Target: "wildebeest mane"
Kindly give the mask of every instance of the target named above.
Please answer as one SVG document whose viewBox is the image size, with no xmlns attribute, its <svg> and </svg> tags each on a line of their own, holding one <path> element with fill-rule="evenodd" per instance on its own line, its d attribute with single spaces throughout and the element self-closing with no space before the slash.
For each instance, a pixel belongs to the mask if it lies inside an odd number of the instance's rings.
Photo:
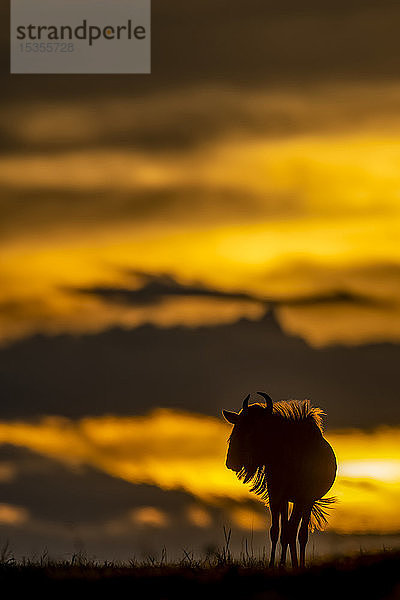
<svg viewBox="0 0 400 600">
<path fill-rule="evenodd" d="M 273 414 L 278 414 L 288 421 L 293 422 L 312 422 L 322 431 L 323 430 L 322 423 L 322 418 L 325 413 L 319 408 L 311 406 L 310 401 L 308 400 L 299 401 L 295 400 L 289 401 L 280 401 L 273 404 Z"/>
</svg>

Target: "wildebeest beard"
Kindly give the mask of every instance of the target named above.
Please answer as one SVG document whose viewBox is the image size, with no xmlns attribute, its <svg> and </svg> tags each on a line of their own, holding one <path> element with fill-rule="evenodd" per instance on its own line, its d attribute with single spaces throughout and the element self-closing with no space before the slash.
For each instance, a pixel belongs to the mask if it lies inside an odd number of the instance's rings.
<svg viewBox="0 0 400 600">
<path fill-rule="evenodd" d="M 250 491 L 255 493 L 258 495 L 264 500 L 268 502 L 267 473 L 265 465 L 258 465 L 254 463 L 248 463 L 242 467 L 240 471 L 237 472 L 237 477 L 246 484 L 251 483 Z"/>
</svg>

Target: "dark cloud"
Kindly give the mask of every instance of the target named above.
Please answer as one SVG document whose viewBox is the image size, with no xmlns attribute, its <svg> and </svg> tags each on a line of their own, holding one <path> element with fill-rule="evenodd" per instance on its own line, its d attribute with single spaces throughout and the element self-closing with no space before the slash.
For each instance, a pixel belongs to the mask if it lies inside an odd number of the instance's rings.
<svg viewBox="0 0 400 600">
<path fill-rule="evenodd" d="M 179 514 L 189 503 L 194 501 L 191 495 L 182 491 L 165 491 L 158 487 L 149 485 L 135 485 L 118 478 L 113 477 L 89 467 L 69 467 L 47 458 L 34 454 L 27 450 L 3 445 L 0 449 L 0 461 L 5 459 L 15 467 L 16 475 L 11 482 L 0 483 L 0 502 L 25 507 L 34 519 L 62 522 L 68 525 L 96 522 L 102 522 L 125 515 L 131 509 L 148 505 Z"/>
<path fill-rule="evenodd" d="M 29 91 L 30 98 L 37 96 L 53 99 L 62 95 L 66 98 L 93 96 L 112 90 L 133 96 L 183 84 L 227 82 L 238 85 L 270 85 L 277 82 L 289 84 L 326 79 L 340 79 L 398 77 L 400 62 L 398 50 L 398 25 L 400 12 L 399 5 L 389 0 L 383 2 L 332 2 L 299 4 L 293 0 L 277 4 L 271 1 L 251 0 L 245 6 L 238 0 L 228 2 L 196 1 L 184 6 L 178 0 L 166 3 L 161 0 L 154 0 L 152 10 L 152 76 L 144 76 L 12 76 L 8 76 L 9 65 L 6 48 L 8 40 L 8 6 L 2 1 L 2 43 L 3 97 L 8 101 Z"/>
<path fill-rule="evenodd" d="M 0 350 L 0 390 L 4 401 L 1 408 L 1 418 L 24 418 L 53 414 L 73 417 L 108 414 L 124 415 L 145 413 L 157 406 L 177 408 L 213 415 L 220 414 L 221 409 L 239 407 L 242 398 L 251 390 L 264 389 L 276 399 L 309 398 L 328 413 L 328 427 L 373 427 L 382 423 L 394 425 L 399 423 L 397 380 L 400 346 L 386 343 L 352 347 L 335 346 L 319 350 L 311 348 L 301 339 L 285 335 L 271 312 L 260 322 L 240 321 L 234 324 L 188 330 L 184 328 L 160 329 L 148 325 L 129 331 L 114 329 L 97 335 L 44 337 L 39 335 Z"/>
<path fill-rule="evenodd" d="M 2 215 L 0 230 L 3 242 L 8 238 L 20 235 L 65 228 L 78 232 L 97 231 L 100 224 L 117 225 L 130 220 L 136 224 L 150 224 L 154 222 L 182 224 L 195 222 L 209 224 L 236 222 L 241 219 L 254 219 L 272 215 L 285 210 L 284 202 L 280 206 L 277 201 L 261 205 L 256 195 L 246 190 L 246 203 L 243 203 L 243 190 L 235 192 L 231 189 L 212 189 L 208 186 L 178 186 L 171 185 L 155 191 L 147 191 L 140 188 L 127 192 L 104 190 L 90 191 L 86 193 L 82 190 L 67 191 L 61 187 L 57 189 L 0 190 L 0 208 Z"/>
<path fill-rule="evenodd" d="M 78 552 L 103 560 L 147 559 L 148 555 L 159 558 L 165 546 L 169 560 L 181 560 L 185 552 L 199 556 L 224 544 L 223 526 L 232 528 L 231 549 L 237 557 L 247 549 L 257 555 L 270 546 L 266 534 L 269 521 L 262 504 L 254 499 L 239 503 L 223 497 L 214 505 L 203 503 L 184 491 L 164 491 L 151 485 L 134 485 L 87 467 L 81 469 L 66 467 L 52 460 L 13 446 L 1 446 L 0 461 L 8 460 L 15 466 L 17 474 L 13 481 L 0 484 L 0 503 L 24 508 L 29 516 L 27 521 L 19 525 L 0 524 L 0 543 L 2 549 L 8 539 L 10 552 L 20 558 L 24 556 L 35 559 L 45 554 L 51 558 L 70 558 Z M 379 550 L 383 547 L 399 547 L 399 535 L 343 535 L 333 532 L 311 533 L 310 550 L 315 556 L 340 553 L 359 552 L 360 548 L 367 550 Z M 169 517 L 167 527 L 141 527 L 129 520 L 130 510 L 150 505 Z M 265 519 L 265 532 L 261 529 L 253 531 L 240 529 L 229 519 L 229 512 L 238 508 L 251 510 Z M 194 505 L 203 507 L 210 516 L 209 526 L 197 527 L 187 519 L 187 508 Z"/>
<path fill-rule="evenodd" d="M 244 293 L 227 292 L 207 287 L 203 284 L 189 285 L 178 282 L 174 277 L 168 274 L 153 274 L 134 270 L 126 272 L 138 278 L 141 284 L 133 289 L 122 287 L 97 286 L 88 288 L 79 288 L 71 291 L 81 294 L 93 295 L 107 302 L 119 304 L 136 306 L 157 304 L 167 297 L 200 297 L 219 298 L 237 300 L 251 300 L 274 306 L 310 306 L 324 304 L 346 304 L 358 306 L 362 305 L 375 306 L 384 305 L 385 302 L 344 289 L 336 289 L 333 283 L 333 289 L 317 294 L 312 294 L 282 298 L 277 297 Z"/>
<path fill-rule="evenodd" d="M 165 545 L 175 559 L 183 557 L 183 548 L 190 552 L 205 553 L 208 547 L 215 547 L 222 542 L 223 525 L 229 521 L 228 511 L 237 507 L 247 507 L 265 517 L 266 525 L 268 521 L 263 505 L 256 501 L 235 502 L 231 499 L 220 498 L 217 505 L 203 502 L 189 493 L 178 490 L 164 490 L 152 485 L 135 485 L 88 467 L 73 468 L 23 449 L 10 446 L 0 446 L 0 461 L 6 460 L 14 466 L 16 475 L 12 481 L 0 484 L 0 503 L 21 508 L 27 512 L 28 520 L 21 525 L 8 525 L 0 522 L 0 543 L 6 539 L 10 539 L 10 549 L 19 555 L 41 554 L 47 550 L 52 556 L 70 555 L 79 550 L 107 559 L 112 555 L 117 559 L 144 558 L 147 554 L 158 555 Z M 144 507 L 153 507 L 166 517 L 165 526 L 159 528 L 143 525 L 133 520 L 130 516 Z M 209 516 L 209 523 L 201 527 L 197 526 L 187 517 L 192 506 L 201 507 Z M 246 534 L 232 524 L 236 549 L 240 548 L 241 539 Z M 261 547 L 266 537 L 263 532 L 257 532 L 255 538 Z"/>
<path fill-rule="evenodd" d="M 343 82 L 325 84 L 321 82 L 308 86 L 276 87 L 272 89 L 237 88 L 221 81 L 215 86 L 193 85 L 170 90 L 163 90 L 146 98 L 145 102 L 139 97 L 109 90 L 92 98 L 54 99 L 51 103 L 44 98 L 31 101 L 29 113 L 25 111 L 24 99 L 20 98 L 6 105 L 0 117 L 0 127 L 3 133 L 0 148 L 4 151 L 20 151 L 25 154 L 70 151 L 79 148 L 128 151 L 138 149 L 144 153 L 186 150 L 200 147 L 210 142 L 232 136 L 271 139 L 288 136 L 321 133 L 335 135 L 339 129 L 347 133 L 364 127 L 397 123 L 398 119 L 399 89 L 395 82 L 382 83 L 379 88 L 374 82 L 363 81 L 347 84 Z"/>
<path fill-rule="evenodd" d="M 77 293 L 94 295 L 107 302 L 120 304 L 139 305 L 150 305 L 159 303 L 167 297 L 195 297 L 220 298 L 238 300 L 254 300 L 255 298 L 251 295 L 243 293 L 224 292 L 223 290 L 211 289 L 201 284 L 195 285 L 186 285 L 178 282 L 171 276 L 167 274 L 152 274 L 133 271 L 132 274 L 140 279 L 143 285 L 135 289 L 123 288 L 116 288 L 104 286 L 99 286 L 91 288 L 83 288 L 75 290 Z"/>
<path fill-rule="evenodd" d="M 302 297 L 296 297 L 279 300 L 271 300 L 274 305 L 295 306 L 333 304 L 348 304 L 358 306 L 362 305 L 373 306 L 384 304 L 372 298 L 345 290 L 333 290 L 329 292 L 313 295 L 309 295 Z"/>
<path fill-rule="evenodd" d="M 24 556 L 35 559 L 45 554 L 53 558 L 69 558 L 77 552 L 83 552 L 90 558 L 94 557 L 100 560 L 114 560 L 147 559 L 148 555 L 159 558 L 165 546 L 169 560 L 181 560 L 185 552 L 199 556 L 224 544 L 223 526 L 232 528 L 231 549 L 237 557 L 247 546 L 248 552 L 262 553 L 269 544 L 266 534 L 269 521 L 262 503 L 250 500 L 238 503 L 232 499 L 221 498 L 213 505 L 201 502 L 182 490 L 164 491 L 154 486 L 131 484 L 91 468 L 71 468 L 21 448 L 3 445 L 0 449 L 0 461 L 6 460 L 14 465 L 17 476 L 10 482 L 0 484 L 0 503 L 24 508 L 30 517 L 21 525 L 0 524 L 0 543 L 2 548 L 8 539 L 10 552 L 20 558 Z M 310 549 L 316 556 L 347 552 L 358 552 L 360 548 L 371 550 L 399 546 L 399 535 L 342 535 L 332 532 L 311 534 Z M 130 510 L 150 505 L 169 517 L 167 527 L 141 527 L 129 520 Z M 261 529 L 254 531 L 239 529 L 229 517 L 229 512 L 236 509 L 249 509 L 265 520 L 265 532 Z M 210 516 L 210 524 L 197 528 L 187 518 L 187 508 L 194 505 L 202 506 Z"/>
</svg>

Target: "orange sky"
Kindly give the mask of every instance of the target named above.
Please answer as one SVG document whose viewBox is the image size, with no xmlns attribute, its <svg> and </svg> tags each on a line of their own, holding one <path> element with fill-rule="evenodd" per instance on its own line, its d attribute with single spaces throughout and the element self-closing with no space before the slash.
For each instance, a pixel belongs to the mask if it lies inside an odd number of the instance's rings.
<svg viewBox="0 0 400 600">
<path fill-rule="evenodd" d="M 117 325 L 129 329 L 148 322 L 160 327 L 215 325 L 246 319 L 260 320 L 272 302 L 276 304 L 276 314 L 286 334 L 300 336 L 315 349 L 334 344 L 356 345 L 400 340 L 400 123 L 388 100 L 395 105 L 400 94 L 398 85 L 386 85 L 386 108 L 381 114 L 375 106 L 375 88 L 361 85 L 344 88 L 338 84 L 309 92 L 245 92 L 233 95 L 227 90 L 209 90 L 199 99 L 197 90 L 182 90 L 181 101 L 202 115 L 218 100 L 222 112 L 233 103 L 249 118 L 281 112 L 299 125 L 295 130 L 251 133 L 235 126 L 189 147 L 154 151 L 132 147 L 122 149 L 95 142 L 129 124 L 133 136 L 141 126 L 150 127 L 156 114 L 163 122 L 180 117 L 173 95 L 151 100 L 140 108 L 115 97 L 113 104 L 96 101 L 103 118 L 92 120 L 93 105 L 35 104 L 28 116 L 17 105 L 10 107 L 2 125 L 8 129 L 15 114 L 20 115 L 8 133 L 26 144 L 41 141 L 42 151 L 7 153 L 0 164 L 0 188 L 9 219 L 4 222 L 0 268 L 0 344 L 6 345 L 39 332 L 47 335 L 98 333 Z M 242 502 L 250 497 L 247 491 L 224 466 L 227 425 L 212 417 L 158 410 L 144 417 L 89 417 L 76 421 L 47 417 L 36 423 L 13 421 L 0 423 L 0 443 L 10 443 L 72 465 L 91 465 L 110 475 L 135 483 L 152 483 L 163 489 L 183 489 L 213 505 L 221 497 Z M 339 476 L 332 492 L 339 498 L 328 527 L 339 533 L 399 531 L 400 470 L 399 431 L 395 426 L 366 433 L 359 431 L 327 432 L 339 459 Z M 134 271 L 169 275 L 181 286 L 193 285 L 221 292 L 220 297 L 169 295 L 156 303 L 114 304 L 84 291 L 98 286 L 138 290 L 144 282 Z M 265 519 L 245 504 L 229 509 L 231 521 L 244 528 L 264 529 Z M 165 528 L 170 517 L 154 507 L 145 507 L 128 516 L 133 523 Z M 26 508 L 4 504 L 0 506 L 0 522 L 22 523 L 30 519 Z M 204 506 L 193 505 L 186 518 L 204 527 L 211 519 Z M 13 480 L 12 464 L 0 465 L 0 479 Z M 54 137 L 67 146 L 57 152 L 45 148 Z M 333 92 L 347 108 L 329 103 Z M 115 531 L 124 526 L 117 520 L 109 526 Z M 323 117 L 329 107 L 332 111 L 329 124 Z M 25 210 L 15 212 L 19 197 Z"/>
<path fill-rule="evenodd" d="M 242 531 L 265 531 L 269 517 L 224 463 L 229 426 L 217 415 L 226 398 L 234 399 L 260 383 L 279 398 L 303 394 L 327 411 L 330 424 L 370 426 L 368 431 L 347 428 L 325 432 L 338 457 L 338 478 L 330 494 L 338 496 L 328 527 L 334 534 L 392 534 L 400 532 L 400 423 L 396 396 L 400 322 L 400 97 L 398 37 L 399 7 L 392 2 L 364 3 L 311 2 L 300 9 L 295 2 L 275 3 L 229 1 L 229 19 L 224 4 L 205 0 L 195 3 L 154 1 L 153 72 L 150 76 L 41 77 L 37 80 L 1 73 L 0 214 L 0 378 L 5 399 L 0 417 L 0 526 L 7 525 L 40 544 L 49 531 L 65 541 L 62 519 L 78 522 L 82 538 L 94 538 L 100 530 L 117 538 L 138 529 L 148 539 L 173 528 L 172 501 L 183 490 L 182 517 L 186 527 L 215 531 L 217 506 Z M 54 472 L 62 485 L 81 471 L 76 513 L 64 498 L 50 495 Z M 90 477 L 103 476 L 102 513 L 91 520 Z M 43 502 L 22 478 L 35 478 L 35 459 L 46 474 Z M 8 7 L 0 3 L 4 26 L 0 38 L 6 53 L 8 38 Z M 112 499 L 116 480 L 122 498 L 132 495 L 132 506 Z M 156 486 L 142 492 L 141 483 Z"/>
<path fill-rule="evenodd" d="M 281 304 L 278 315 L 286 332 L 299 335 L 316 347 L 334 343 L 353 344 L 400 340 L 399 298 L 400 238 L 400 126 L 388 100 L 396 101 L 400 90 L 394 85 L 386 86 L 386 109 L 381 114 L 375 109 L 375 88 L 359 86 L 350 91 L 337 85 L 330 91 L 347 103 L 347 112 L 330 104 L 329 88 L 315 89 L 313 94 L 241 93 L 233 97 L 246 116 L 259 119 L 280 107 L 286 118 L 302 122 L 301 132 L 249 133 L 234 129 L 189 148 L 163 151 L 102 147 L 4 155 L 0 165 L 0 186 L 11 217 L 19 197 L 41 195 L 42 200 L 24 201 L 24 209 L 5 222 L 0 271 L 0 341 L 7 342 L 37 332 L 55 333 L 100 331 L 117 324 L 129 327 L 148 321 L 161 326 L 211 324 L 234 321 L 243 316 L 257 320 L 266 310 L 257 300 L 309 298 L 308 304 Z M 92 297 L 77 296 L 72 289 L 100 285 L 139 285 L 125 274 L 132 269 L 168 273 L 184 283 L 196 282 L 224 291 L 243 291 L 254 296 L 254 300 L 241 301 L 171 298 L 160 307 L 113 307 Z M 87 143 L 107 127 L 122 127 L 113 110 L 104 108 L 104 119 L 92 121 L 93 106 L 53 106 L 33 105 L 29 121 L 12 132 L 28 142 L 41 134 L 44 148 L 56 135 L 83 136 Z M 176 104 L 168 95 L 136 109 L 148 127 L 163 104 L 166 114 L 176 118 Z M 233 104 L 232 95 L 214 90 L 203 94 L 201 104 L 195 91 L 186 90 L 181 98 L 189 107 L 196 97 L 200 114 L 218 97 L 220 103 Z M 368 298 L 370 303 L 312 302 L 320 294 L 346 292 Z M 132 119 L 131 127 L 139 126 L 129 105 L 116 99 L 115 111 Z M 327 128 L 321 116 L 329 107 L 336 129 Z M 357 114 L 357 102 L 363 117 L 351 123 L 350 114 Z M 10 118 L 18 108 L 11 107 Z M 112 205 L 104 199 L 113 196 Z"/>
<path fill-rule="evenodd" d="M 68 465 L 72 468 L 85 465 L 95 467 L 108 474 L 133 483 L 151 483 L 168 490 L 183 488 L 202 501 L 219 505 L 231 499 L 242 502 L 255 497 L 224 465 L 226 442 L 230 428 L 223 420 L 194 414 L 159 409 L 143 417 L 90 417 L 76 421 L 48 416 L 35 423 L 17 421 L 0 423 L 0 443 L 6 443 L 25 448 Z M 335 449 L 339 466 L 337 480 L 329 494 L 337 496 L 338 502 L 331 514 L 329 529 L 341 533 L 393 533 L 400 529 L 398 506 L 400 498 L 400 450 L 398 442 L 400 433 L 398 428 L 383 427 L 368 433 L 359 430 L 327 431 L 326 436 Z M 258 512 L 245 505 L 232 508 L 231 519 L 242 527 L 262 529 L 265 525 Z M 152 520 L 162 526 L 167 523 L 167 517 L 150 511 L 136 514 L 136 518 L 144 522 Z M 190 514 L 191 519 L 200 523 L 207 523 L 206 512 L 193 508 Z M 9 508 L 4 514 L 16 519 L 22 516 Z M 12 464 L 3 475 L 9 480 L 12 475 Z"/>
</svg>

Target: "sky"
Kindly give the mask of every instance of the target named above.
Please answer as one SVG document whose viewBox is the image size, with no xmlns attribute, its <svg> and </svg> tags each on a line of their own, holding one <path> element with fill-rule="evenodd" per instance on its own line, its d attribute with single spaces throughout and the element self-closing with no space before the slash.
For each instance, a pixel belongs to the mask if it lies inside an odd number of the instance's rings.
<svg viewBox="0 0 400 600">
<path fill-rule="evenodd" d="M 326 532 L 313 534 L 309 552 L 318 555 L 400 546 L 400 478 L 398 380 L 400 349 L 400 94 L 399 5 L 393 2 L 281 2 L 195 1 L 189 3 L 152 1 L 152 75 L 123 76 L 8 75 L 8 7 L 1 2 L 0 224 L 0 538 L 19 556 L 38 556 L 45 551 L 62 558 L 82 550 L 101 559 L 125 560 L 159 554 L 164 545 L 172 558 L 185 552 L 205 553 L 223 542 L 223 525 L 231 527 L 233 548 L 239 553 L 248 538 L 258 553 L 266 546 L 269 516 L 261 502 L 224 467 L 229 425 L 222 420 L 221 409 L 238 410 L 246 393 L 264 390 L 276 400 L 307 399 L 325 411 L 324 431 L 338 457 L 338 478 L 331 493 L 338 498 Z"/>
</svg>

